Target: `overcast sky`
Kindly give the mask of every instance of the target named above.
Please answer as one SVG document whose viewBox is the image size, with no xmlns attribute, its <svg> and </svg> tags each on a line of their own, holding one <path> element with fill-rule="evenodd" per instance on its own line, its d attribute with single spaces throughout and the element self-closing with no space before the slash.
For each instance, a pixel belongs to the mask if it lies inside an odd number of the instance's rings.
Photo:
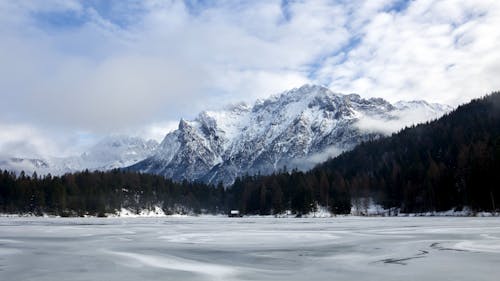
<svg viewBox="0 0 500 281">
<path fill-rule="evenodd" d="M 390 101 L 419 99 L 456 105 L 500 88 L 500 0 L 333 1 L 144 1 L 2 0 L 0 8 L 0 155 L 33 156 L 73 154 L 106 134 L 133 134 L 160 140 L 168 130 L 176 126 L 179 118 L 193 118 L 200 110 L 216 108 L 228 103 L 254 100 L 308 83 L 323 84 L 336 92 L 347 93 L 355 92 L 364 97 L 381 97 Z"/>
</svg>

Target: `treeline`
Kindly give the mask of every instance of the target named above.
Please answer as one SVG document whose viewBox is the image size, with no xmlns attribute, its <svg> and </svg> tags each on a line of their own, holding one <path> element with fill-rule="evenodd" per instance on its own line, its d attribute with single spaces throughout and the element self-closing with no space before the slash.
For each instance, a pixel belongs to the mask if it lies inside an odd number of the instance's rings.
<svg viewBox="0 0 500 281">
<path fill-rule="evenodd" d="M 231 208 L 238 209 L 245 214 L 256 214 L 260 215 L 277 214 L 281 214 L 286 211 L 290 211 L 297 216 L 317 211 L 317 207 L 322 207 L 334 214 L 349 214 L 351 211 L 351 194 L 346 184 L 341 179 L 332 181 L 330 180 L 325 172 L 321 170 L 317 170 L 307 173 L 300 172 L 295 170 L 290 173 L 284 171 L 280 173 L 267 176 L 247 176 L 242 178 L 238 178 L 229 190 L 229 196 L 231 199 Z"/>
<path fill-rule="evenodd" d="M 123 208 L 139 213 L 144 210 L 152 210 L 159 206 L 167 214 L 185 213 L 190 214 L 225 214 L 234 209 L 238 209 L 244 214 L 280 214 L 289 210 L 298 215 L 310 212 L 318 205 L 331 205 L 334 213 L 350 213 L 350 198 L 346 189 L 328 189 L 325 177 L 317 183 L 306 182 L 303 173 L 295 172 L 290 175 L 285 173 L 269 177 L 249 176 L 237 180 L 232 187 L 224 188 L 221 184 L 214 186 L 184 181 L 180 183 L 174 182 L 161 176 L 118 170 L 108 172 L 88 171 L 60 176 L 39 176 L 35 174 L 29 176 L 22 172 L 18 175 L 7 171 L 0 172 L 0 213 L 28 214 L 41 215 L 46 214 L 64 216 L 102 216 L 115 213 Z"/>
<path fill-rule="evenodd" d="M 138 213 L 142 210 L 152 210 L 156 206 L 160 207 L 167 213 L 202 213 L 217 213 L 226 211 L 224 199 L 225 190 L 222 186 L 216 187 L 190 182 L 177 183 L 157 175 L 143 174 L 115 170 L 107 172 L 88 171 L 60 176 L 46 176 L 40 177 L 35 174 L 28 176 L 23 173 L 19 175 L 5 171 L 0 174 L 0 213 L 17 213 L 41 215 L 46 214 L 65 216 L 81 216 L 86 215 L 101 216 L 118 211 L 122 208 L 134 211 Z"/>
</svg>

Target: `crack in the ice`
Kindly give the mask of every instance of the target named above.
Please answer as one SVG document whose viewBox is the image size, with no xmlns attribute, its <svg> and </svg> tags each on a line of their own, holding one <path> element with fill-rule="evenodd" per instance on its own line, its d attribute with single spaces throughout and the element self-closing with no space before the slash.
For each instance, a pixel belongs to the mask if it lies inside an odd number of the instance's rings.
<svg viewBox="0 0 500 281">
<path fill-rule="evenodd" d="M 429 252 L 424 250 L 418 250 L 421 252 L 415 255 L 415 256 L 403 258 L 391 258 L 383 259 L 376 262 L 382 262 L 388 264 L 394 264 L 403 265 L 407 265 L 406 261 L 422 258 L 426 256 Z"/>
<path fill-rule="evenodd" d="M 423 258 L 422 256 L 414 256 L 416 257 L 411 257 L 398 259 L 394 259 L 392 258 L 380 260 L 379 262 L 390 264 L 406 265 L 408 264 L 404 262 L 407 261 L 414 259 Z"/>
<path fill-rule="evenodd" d="M 466 252 L 470 252 L 469 250 L 461 249 L 449 248 L 441 246 L 439 245 L 442 243 L 436 242 L 430 245 L 431 248 L 442 251 L 449 251 Z"/>
</svg>

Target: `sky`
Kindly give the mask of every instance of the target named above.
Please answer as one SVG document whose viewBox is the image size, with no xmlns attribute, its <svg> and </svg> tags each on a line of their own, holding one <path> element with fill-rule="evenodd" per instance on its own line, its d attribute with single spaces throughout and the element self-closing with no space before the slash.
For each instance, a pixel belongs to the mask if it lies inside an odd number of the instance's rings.
<svg viewBox="0 0 500 281">
<path fill-rule="evenodd" d="M 193 119 L 201 110 L 214 109 L 229 103 L 249 102 L 309 83 L 324 85 L 339 93 L 357 93 L 364 97 L 381 97 L 390 101 L 422 99 L 429 101 L 457 105 L 500 89 L 500 0 L 449 0 L 311 1 L 231 0 L 153 1 L 2 0 L 0 8 L 0 154 L 25 157 L 62 156 L 78 153 L 105 135 L 116 134 L 136 135 L 160 141 L 167 132 L 176 127 L 180 118 Z"/>
</svg>

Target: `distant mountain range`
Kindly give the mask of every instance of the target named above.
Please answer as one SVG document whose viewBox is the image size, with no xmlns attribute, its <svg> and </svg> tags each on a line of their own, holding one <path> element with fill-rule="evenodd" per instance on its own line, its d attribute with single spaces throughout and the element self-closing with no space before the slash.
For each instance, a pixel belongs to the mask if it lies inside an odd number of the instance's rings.
<svg viewBox="0 0 500 281">
<path fill-rule="evenodd" d="M 49 157 L 41 159 L 19 158 L 14 157 L 0 160 L 0 169 L 4 169 L 18 172 L 23 171 L 30 174 L 36 171 L 39 175 L 44 174 L 60 175 L 66 173 L 80 171 L 87 169 L 90 170 L 108 170 L 118 168 L 126 167 L 136 163 L 152 155 L 158 144 L 155 140 L 146 141 L 138 137 L 118 136 L 111 136 L 101 140 L 81 155 L 66 157 Z"/>
<path fill-rule="evenodd" d="M 364 99 L 355 94 L 345 95 L 334 93 L 324 86 L 306 85 L 249 105 L 244 103 L 231 106 L 219 111 L 203 111 L 193 121 L 181 120 L 178 129 L 168 134 L 150 157 L 130 167 L 131 170 L 162 175 L 178 181 L 185 180 L 200 181 L 208 183 L 229 185 L 239 176 L 247 174 L 269 174 L 284 168 L 306 170 L 361 143 L 395 131 L 405 126 L 436 118 L 451 110 L 449 106 L 418 101 L 400 102 L 392 104 L 380 98 Z"/>
<path fill-rule="evenodd" d="M 51 157 L 41 159 L 11 158 L 0 160 L 0 169 L 19 171 L 23 170 L 27 173 L 50 174 L 55 175 L 84 170 L 109 170 L 115 168 L 126 168 L 130 170 L 161 175 L 180 181 L 184 180 L 229 185 L 239 176 L 247 174 L 270 174 L 285 168 L 307 170 L 328 159 L 354 147 L 359 143 L 392 133 L 405 126 L 437 118 L 451 110 L 450 106 L 422 101 L 402 101 L 392 104 L 381 98 L 362 99 L 358 94 L 345 95 L 332 92 L 328 88 L 314 85 L 306 85 L 263 100 L 259 100 L 252 105 L 242 103 L 225 107 L 221 110 L 201 112 L 194 120 L 180 120 L 178 129 L 167 134 L 160 144 L 151 140 L 147 141 L 137 137 L 114 136 L 103 139 L 82 155 L 61 158 Z"/>
</svg>

